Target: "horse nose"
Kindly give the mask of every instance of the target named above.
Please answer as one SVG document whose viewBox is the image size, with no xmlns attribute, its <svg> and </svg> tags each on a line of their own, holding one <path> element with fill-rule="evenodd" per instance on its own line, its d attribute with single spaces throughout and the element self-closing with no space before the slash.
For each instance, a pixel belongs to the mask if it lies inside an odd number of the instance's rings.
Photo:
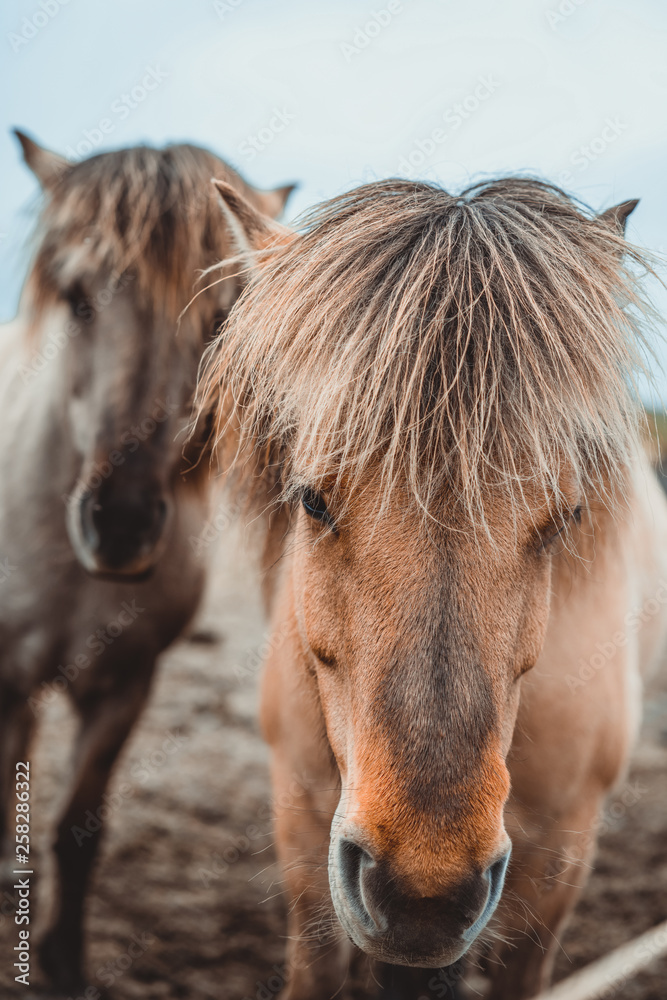
<svg viewBox="0 0 667 1000">
<path fill-rule="evenodd" d="M 167 502 L 161 494 L 148 491 L 130 497 L 107 491 L 90 495 L 82 501 L 81 514 L 86 542 L 101 565 L 110 571 L 122 570 L 153 550 L 162 535 L 168 512 Z"/>
<path fill-rule="evenodd" d="M 374 957 L 395 964 L 423 967 L 438 967 L 453 963 L 464 954 L 489 921 L 500 899 L 510 855 L 508 849 L 482 871 L 472 870 L 452 879 L 446 891 L 438 889 L 433 896 L 423 896 L 410 891 L 409 882 L 391 861 L 378 856 L 347 835 L 340 838 L 335 853 L 336 864 L 332 896 L 340 920 L 355 944 Z"/>
</svg>

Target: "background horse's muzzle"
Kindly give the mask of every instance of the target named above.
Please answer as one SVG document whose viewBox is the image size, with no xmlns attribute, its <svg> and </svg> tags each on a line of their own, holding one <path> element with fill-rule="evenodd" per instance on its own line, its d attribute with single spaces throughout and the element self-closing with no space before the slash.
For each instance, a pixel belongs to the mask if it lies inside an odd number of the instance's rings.
<svg viewBox="0 0 667 1000">
<path fill-rule="evenodd" d="M 113 475 L 97 489 L 84 492 L 75 504 L 68 520 L 70 534 L 77 556 L 87 570 L 95 575 L 138 578 L 149 573 L 159 558 L 171 505 L 169 500 L 158 484 L 141 482 L 115 482 Z"/>
<path fill-rule="evenodd" d="M 167 513 L 167 502 L 160 496 L 147 496 L 136 501 L 120 498 L 103 503 L 95 502 L 94 498 L 86 502 L 82 515 L 87 541 L 102 565 L 112 571 L 120 571 L 151 555 L 162 535 Z"/>
<path fill-rule="evenodd" d="M 492 916 L 501 895 L 510 855 L 509 849 L 482 871 L 469 871 L 442 894 L 432 896 L 417 896 L 411 892 L 390 861 L 374 856 L 347 835 L 339 838 L 332 844 L 332 896 L 337 914 L 345 930 L 357 946 L 373 957 L 389 963 L 428 968 L 442 967 L 454 963 L 465 953 Z"/>
</svg>

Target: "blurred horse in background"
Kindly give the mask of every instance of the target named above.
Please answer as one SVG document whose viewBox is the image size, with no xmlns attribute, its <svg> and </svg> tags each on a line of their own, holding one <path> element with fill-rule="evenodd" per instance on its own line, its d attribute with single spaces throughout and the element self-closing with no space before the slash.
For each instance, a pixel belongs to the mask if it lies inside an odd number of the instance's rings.
<svg viewBox="0 0 667 1000">
<path fill-rule="evenodd" d="M 641 679 L 659 659 L 667 627 L 667 503 L 639 443 L 640 408 L 631 377 L 643 358 L 642 317 L 651 316 L 636 273 L 643 257 L 623 240 L 630 201 L 595 217 L 553 185 L 510 177 L 477 185 L 457 197 L 425 184 L 393 180 L 364 186 L 319 207 L 298 235 L 269 224 L 229 185 L 220 184 L 225 217 L 253 276 L 209 354 L 199 402 L 217 414 L 217 439 L 249 500 L 268 512 L 266 542 L 273 566 L 275 631 L 264 678 L 263 727 L 273 751 L 277 846 L 289 895 L 287 1000 L 319 1000 L 342 995 L 354 944 L 377 964 L 371 967 L 388 998 L 442 996 L 455 987 L 456 973 L 435 973 L 473 950 L 491 978 L 492 1000 L 520 1000 L 536 995 L 549 978 L 559 934 L 589 871 L 601 803 L 624 769 L 640 715 Z"/>
<path fill-rule="evenodd" d="M 3 441 L 0 450 L 0 550 L 7 572 L 0 615 L 0 823 L 5 859 L 14 868 L 14 764 L 26 759 L 36 716 L 52 691 L 65 689 L 80 719 L 72 787 L 59 823 L 55 845 L 58 875 L 57 913 L 40 947 L 41 964 L 56 986 L 71 992 L 82 984 L 82 915 L 87 882 L 100 839 L 103 798 L 112 766 L 147 699 L 157 656 L 181 634 L 199 605 L 206 565 L 190 543 L 205 522 L 208 498 L 208 463 L 198 463 L 197 431 L 185 452 L 183 432 L 191 418 L 191 401 L 201 354 L 241 289 L 231 273 L 193 297 L 198 272 L 229 254 L 229 242 L 209 180 L 222 177 L 263 213 L 278 217 L 292 188 L 256 191 L 215 155 L 196 146 L 140 147 L 106 153 L 72 164 L 17 132 L 26 160 L 46 194 L 33 263 L 22 294 L 17 319 L 3 328 L 0 338 L 0 399 Z"/>
</svg>

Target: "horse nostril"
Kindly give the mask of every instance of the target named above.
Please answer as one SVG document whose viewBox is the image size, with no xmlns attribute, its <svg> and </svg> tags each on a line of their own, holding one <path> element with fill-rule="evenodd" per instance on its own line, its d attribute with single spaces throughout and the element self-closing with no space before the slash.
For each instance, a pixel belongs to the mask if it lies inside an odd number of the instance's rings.
<svg viewBox="0 0 667 1000">
<path fill-rule="evenodd" d="M 484 876 L 488 884 L 488 896 L 482 912 L 472 926 L 463 932 L 463 938 L 468 941 L 472 941 L 486 925 L 496 909 L 504 886 L 505 877 L 511 854 L 511 847 L 503 856 L 486 869 Z"/>
<path fill-rule="evenodd" d="M 361 923 L 368 933 L 376 933 L 380 928 L 378 919 L 370 912 L 364 896 L 363 882 L 365 874 L 377 865 L 371 854 L 355 842 L 345 838 L 340 838 L 338 850 L 338 868 L 341 886 L 357 920 Z"/>
<path fill-rule="evenodd" d="M 487 869 L 486 876 L 488 879 L 490 890 L 487 905 L 495 907 L 497 904 L 503 889 L 505 877 L 511 854 L 511 850 L 508 850 L 505 854 Z"/>
</svg>

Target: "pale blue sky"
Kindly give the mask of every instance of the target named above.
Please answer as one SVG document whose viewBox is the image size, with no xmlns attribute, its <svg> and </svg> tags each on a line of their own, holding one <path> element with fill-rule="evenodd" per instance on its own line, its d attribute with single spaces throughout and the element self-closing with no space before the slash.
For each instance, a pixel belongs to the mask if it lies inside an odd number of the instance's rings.
<svg viewBox="0 0 667 1000">
<path fill-rule="evenodd" d="M 290 205 L 290 215 L 369 178 L 403 174 L 437 180 L 450 189 L 494 173 L 528 171 L 555 181 L 598 208 L 635 196 L 643 200 L 631 219 L 629 238 L 654 249 L 667 251 L 667 5 L 661 0 L 387 0 L 73 0 L 7 0 L 0 9 L 1 80 L 0 149 L 3 182 L 0 186 L 0 319 L 11 317 L 29 257 L 25 242 L 37 207 L 37 185 L 21 163 L 9 128 L 15 124 L 60 152 L 114 147 L 145 141 L 158 144 L 187 139 L 213 147 L 260 187 L 299 180 L 302 186 Z M 667 377 L 659 375 L 659 396 L 667 404 Z M 667 295 L 659 303 L 667 311 Z"/>
</svg>

